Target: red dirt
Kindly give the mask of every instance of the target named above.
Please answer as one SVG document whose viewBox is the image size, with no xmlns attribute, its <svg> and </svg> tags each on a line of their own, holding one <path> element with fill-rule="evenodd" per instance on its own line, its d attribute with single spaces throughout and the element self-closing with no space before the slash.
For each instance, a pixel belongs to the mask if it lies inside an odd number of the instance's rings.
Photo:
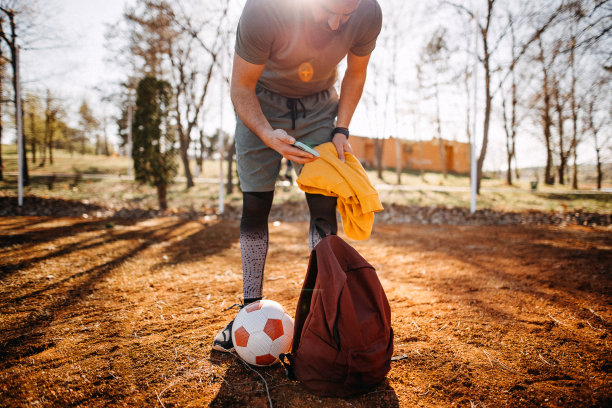
<svg viewBox="0 0 612 408">
<path fill-rule="evenodd" d="M 252 371 L 235 357 L 209 350 L 213 336 L 236 312 L 223 310 L 239 300 L 242 288 L 237 221 L 193 220 L 170 217 L 136 220 L 29 217 L 0 217 L 0 345 L 0 406 L 64 406 L 268 407 L 264 378 L 274 407 L 501 407 L 591 407 L 612 405 L 612 352 L 609 335 L 612 328 L 611 292 L 612 238 L 610 227 L 488 226 L 377 225 L 370 240 L 350 242 L 377 270 L 391 304 L 396 356 L 407 356 L 393 363 L 387 381 L 368 394 L 346 399 L 319 398 L 307 392 L 300 384 L 287 379 L 279 365 Z M 265 297 L 279 302 L 293 315 L 307 264 L 307 223 L 283 222 L 270 228 L 271 244 L 264 287 Z"/>
</svg>

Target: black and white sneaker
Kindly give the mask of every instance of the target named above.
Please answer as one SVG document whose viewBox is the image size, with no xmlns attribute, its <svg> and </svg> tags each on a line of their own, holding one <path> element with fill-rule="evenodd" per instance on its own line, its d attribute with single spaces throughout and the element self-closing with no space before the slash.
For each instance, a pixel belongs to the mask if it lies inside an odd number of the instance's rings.
<svg viewBox="0 0 612 408">
<path fill-rule="evenodd" d="M 234 320 L 231 320 L 227 326 L 218 333 L 214 339 L 212 349 L 222 352 L 232 352 L 234 349 L 231 333 Z"/>
<path fill-rule="evenodd" d="M 234 347 L 232 339 L 232 327 L 235 319 L 232 319 L 225 328 L 218 332 L 213 342 L 212 349 L 222 352 L 230 352 L 234 351 Z M 253 298 L 251 299 L 245 299 L 243 303 L 238 303 L 233 305 L 226 309 L 226 311 L 237 307 L 240 309 L 251 303 L 262 299 L 260 298 Z"/>
</svg>

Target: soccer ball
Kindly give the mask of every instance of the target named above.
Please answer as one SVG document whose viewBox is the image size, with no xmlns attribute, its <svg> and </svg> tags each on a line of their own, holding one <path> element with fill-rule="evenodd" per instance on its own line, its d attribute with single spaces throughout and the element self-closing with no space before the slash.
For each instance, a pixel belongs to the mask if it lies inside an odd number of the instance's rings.
<svg viewBox="0 0 612 408">
<path fill-rule="evenodd" d="M 260 300 L 244 306 L 237 315 L 232 326 L 232 340 L 236 351 L 243 360 L 250 364 L 260 366 L 267 366 L 278 362 L 280 354 L 289 352 L 292 344 L 294 324 L 293 320 L 279 303 L 271 300 Z"/>
</svg>

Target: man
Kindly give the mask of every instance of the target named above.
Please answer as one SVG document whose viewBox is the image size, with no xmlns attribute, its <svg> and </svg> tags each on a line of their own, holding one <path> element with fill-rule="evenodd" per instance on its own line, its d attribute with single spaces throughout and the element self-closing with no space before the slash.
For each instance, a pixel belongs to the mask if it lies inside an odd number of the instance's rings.
<svg viewBox="0 0 612 408">
<path fill-rule="evenodd" d="M 296 140 L 312 146 L 332 141 L 340 159 L 344 161 L 344 152 L 350 152 L 348 127 L 363 90 L 368 62 L 382 24 L 381 10 L 376 0 L 247 0 L 237 28 L 231 87 L 231 96 L 237 116 L 236 137 L 237 165 L 243 197 L 243 210 L 240 227 L 240 239 L 243 273 L 243 296 L 245 305 L 262 298 L 263 275 L 268 246 L 268 217 L 273 200 L 275 181 L 279 173 L 282 157 L 292 161 L 298 174 L 303 165 L 316 159 L 313 155 L 293 146 Z M 336 227 L 336 198 L 313 194 L 305 194 L 311 219 L 323 219 L 335 233 Z M 232 320 L 214 339 L 213 349 L 227 352 L 233 350 L 231 335 Z M 339 97 L 334 87 L 337 76 L 337 64 L 346 57 L 347 67 L 342 81 Z M 310 224 L 309 245 L 311 249 L 322 239 Z"/>
</svg>

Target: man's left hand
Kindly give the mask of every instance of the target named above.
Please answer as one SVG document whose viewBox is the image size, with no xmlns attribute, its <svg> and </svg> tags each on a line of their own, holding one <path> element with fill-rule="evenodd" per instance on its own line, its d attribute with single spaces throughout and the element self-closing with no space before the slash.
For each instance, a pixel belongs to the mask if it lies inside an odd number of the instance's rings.
<svg viewBox="0 0 612 408">
<path fill-rule="evenodd" d="M 336 133 L 333 137 L 332 141 L 337 151 L 339 159 L 343 162 L 345 161 L 345 152 L 353 153 L 352 149 L 349 143 L 347 138 L 344 134 L 340 133 Z"/>
</svg>

